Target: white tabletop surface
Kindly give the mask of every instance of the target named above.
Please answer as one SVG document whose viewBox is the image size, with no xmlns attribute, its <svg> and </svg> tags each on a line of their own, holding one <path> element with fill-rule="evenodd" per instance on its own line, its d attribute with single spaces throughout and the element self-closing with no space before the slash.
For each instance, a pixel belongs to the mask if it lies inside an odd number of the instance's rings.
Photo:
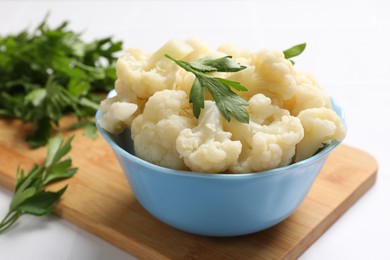
<svg viewBox="0 0 390 260">
<path fill-rule="evenodd" d="M 390 104 L 390 1 L 280 1 L 178 1 L 106 1 L 0 1 L 0 35 L 17 32 L 26 27 L 34 28 L 49 10 L 51 14 L 48 22 L 54 26 L 65 20 L 70 20 L 72 29 L 84 32 L 85 39 L 112 35 L 124 41 L 124 47 L 139 47 L 152 51 L 170 39 L 196 37 L 208 42 L 212 48 L 227 41 L 254 51 L 263 47 L 284 49 L 298 43 L 307 42 L 307 48 L 301 56 L 295 59 L 298 68 L 310 71 L 346 111 L 348 131 L 345 143 L 367 151 L 376 157 L 380 166 L 376 184 L 299 258 L 302 259 L 390 259 L 390 160 L 389 156 Z M 130 255 L 99 238 L 56 216 L 42 217 L 23 216 L 14 228 L 0 236 L 0 259 L 95 259 L 133 259 Z M 0 185 L 0 217 L 4 216 L 13 193 Z"/>
</svg>

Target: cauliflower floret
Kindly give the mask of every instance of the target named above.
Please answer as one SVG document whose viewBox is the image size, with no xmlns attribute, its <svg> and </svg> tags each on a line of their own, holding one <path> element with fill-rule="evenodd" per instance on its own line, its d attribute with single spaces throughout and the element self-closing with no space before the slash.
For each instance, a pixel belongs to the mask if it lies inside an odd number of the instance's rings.
<svg viewBox="0 0 390 260">
<path fill-rule="evenodd" d="M 324 144 L 328 143 L 333 140 L 341 141 L 345 137 L 346 133 L 345 129 L 340 119 L 336 113 L 332 109 L 321 107 L 323 108 L 315 108 L 307 109 L 299 113 L 298 117 L 303 125 L 305 135 L 301 142 L 297 145 L 296 158 L 296 162 L 303 160 L 312 156 L 316 151 L 324 146 Z"/>
<path fill-rule="evenodd" d="M 176 76 L 176 83 L 175 81 L 176 86 L 176 90 L 181 90 L 185 92 L 188 96 L 190 95 L 190 91 L 195 79 L 195 75 L 184 70 L 185 69 L 180 68 L 177 73 Z"/>
<path fill-rule="evenodd" d="M 306 72 L 300 71 L 296 71 L 296 75 L 297 85 L 295 88 L 293 97 L 289 100 L 287 100 L 283 106 L 284 108 L 289 110 L 292 115 L 296 116 L 302 111 L 309 108 L 323 107 L 330 108 L 330 99 L 325 91 L 313 77 L 312 75 Z"/>
<path fill-rule="evenodd" d="M 291 116 L 288 111 L 280 108 L 271 104 L 271 100 L 262 94 L 258 94 L 249 99 L 249 107 L 250 123 L 246 124 L 233 120 L 229 123 L 225 122 L 225 129 L 229 131 L 233 134 L 233 140 L 240 140 L 243 146 L 242 152 L 237 162 L 229 167 L 229 171 L 236 173 L 257 172 L 288 165 L 291 161 L 295 153 L 295 147 L 302 140 L 304 132 L 303 128 L 298 118 Z"/>
<path fill-rule="evenodd" d="M 193 51 L 192 47 L 185 43 L 177 40 L 173 40 L 168 42 L 152 55 L 147 54 L 138 49 L 129 49 L 117 60 L 116 70 L 118 77 L 138 98 L 144 99 L 148 98 L 158 91 L 166 89 L 173 89 L 176 78 L 176 74 L 178 67 L 175 63 L 165 58 L 164 54 L 168 54 L 178 59 L 181 59 Z"/>
<path fill-rule="evenodd" d="M 222 122 L 222 117 L 214 101 L 205 101 L 205 107 L 200 116 L 198 125 L 192 129 L 185 129 L 181 132 L 176 141 L 176 148 L 180 155 L 184 160 L 185 164 L 193 171 L 214 173 L 224 172 L 232 163 L 236 162 L 241 151 L 241 143 L 238 141 L 234 141 L 230 140 L 232 134 L 228 132 L 223 131 Z"/>
<path fill-rule="evenodd" d="M 248 67 L 246 69 L 232 74 L 228 76 L 228 79 L 239 82 L 244 86 L 248 88 L 248 91 L 244 92 L 240 92 L 240 95 L 247 100 L 256 94 L 261 93 L 271 98 L 274 104 L 281 104 L 292 97 L 297 84 L 295 76 L 295 71 L 290 61 L 285 59 L 283 52 L 264 49 L 255 54 L 252 54 L 250 59 L 246 57 L 247 63 L 242 64 Z"/>
<path fill-rule="evenodd" d="M 130 128 L 133 119 L 136 112 L 138 108 L 136 96 L 128 89 L 122 85 L 119 79 L 115 83 L 115 87 L 117 94 L 116 96 L 103 100 L 100 104 L 100 108 L 102 112 L 102 116 L 98 120 L 99 125 L 103 128 L 109 132 L 113 134 L 117 134 L 121 132 L 126 128 Z"/>
<path fill-rule="evenodd" d="M 233 56 L 231 57 L 236 61 L 241 64 L 250 64 L 252 55 L 249 51 L 244 49 L 240 49 L 236 46 L 232 44 L 228 44 L 228 43 L 220 46 L 217 50 L 229 56 Z"/>
<path fill-rule="evenodd" d="M 191 38 L 185 41 L 185 43 L 189 45 L 194 50 L 186 56 L 183 60 L 190 61 L 188 62 L 193 61 L 210 55 L 211 51 L 207 45 L 203 42 L 195 38 Z"/>
<path fill-rule="evenodd" d="M 218 58 L 219 57 L 227 56 L 227 54 L 218 50 L 210 50 L 210 48 L 203 42 L 195 38 L 191 38 L 185 41 L 185 43 L 189 45 L 194 50 L 182 59 L 189 62 L 203 58 L 207 56 Z"/>
<path fill-rule="evenodd" d="M 272 105 L 271 99 L 267 97 L 262 94 L 257 94 L 251 98 L 249 102 L 250 106 L 248 108 L 248 112 L 250 115 L 250 120 L 258 124 L 263 125 L 268 125 L 273 122 L 279 120 L 284 116 L 288 116 L 290 115 L 288 111 L 284 109 L 280 109 L 277 105 Z"/>
<path fill-rule="evenodd" d="M 194 128 L 196 119 L 186 116 L 184 109 L 189 106 L 186 94 L 182 91 L 170 90 L 165 90 L 155 93 L 147 102 L 143 114 L 138 115 L 133 121 L 131 127 L 132 138 L 134 142 L 135 155 L 154 164 L 170 168 L 182 170 L 187 169 L 183 161 L 176 149 L 176 140 L 180 132 L 184 129 L 189 128 Z"/>
<path fill-rule="evenodd" d="M 113 134 L 117 134 L 121 132 L 126 128 L 130 128 L 134 113 L 135 113 L 138 107 L 136 104 L 124 102 L 117 101 L 117 96 L 101 101 L 100 108 L 102 112 L 102 116 L 98 120 L 99 125 L 107 131 Z"/>
<path fill-rule="evenodd" d="M 115 89 L 116 95 L 119 100 L 123 102 L 133 103 L 137 103 L 137 97 L 131 89 L 126 86 L 123 82 L 118 79 L 118 80 L 115 81 Z"/>
</svg>

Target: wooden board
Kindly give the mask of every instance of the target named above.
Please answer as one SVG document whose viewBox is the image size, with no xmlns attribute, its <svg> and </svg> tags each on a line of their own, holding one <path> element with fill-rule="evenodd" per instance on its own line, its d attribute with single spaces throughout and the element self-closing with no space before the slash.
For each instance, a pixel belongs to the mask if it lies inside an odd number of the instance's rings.
<svg viewBox="0 0 390 260">
<path fill-rule="evenodd" d="M 285 221 L 274 227 L 255 234 L 229 238 L 215 238 L 192 235 L 172 228 L 162 223 L 146 212 L 136 200 L 112 152 L 102 138 L 92 141 L 77 131 L 71 155 L 79 171 L 69 182 L 69 187 L 56 209 L 58 215 L 101 237 L 111 243 L 142 259 L 219 259 L 223 258 L 236 259 L 292 259 L 298 257 L 322 234 L 361 196 L 374 184 L 376 177 L 377 163 L 369 154 L 351 147 L 343 145 L 333 151 L 305 201 L 297 211 Z M 17 121 L 0 120 L 0 183 L 9 188 L 14 188 L 14 175 L 18 164 L 27 170 L 34 162 L 43 163 L 47 148 L 30 150 L 24 140 L 29 128 Z M 65 183 L 58 183 L 52 189 L 57 189 Z"/>
</svg>

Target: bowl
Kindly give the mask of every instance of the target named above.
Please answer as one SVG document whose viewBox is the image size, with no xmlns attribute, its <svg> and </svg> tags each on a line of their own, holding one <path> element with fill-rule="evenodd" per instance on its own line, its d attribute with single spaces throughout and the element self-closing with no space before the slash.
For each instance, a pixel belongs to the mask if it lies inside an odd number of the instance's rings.
<svg viewBox="0 0 390 260">
<path fill-rule="evenodd" d="M 264 230 L 281 222 L 293 213 L 303 201 L 328 157 L 329 153 L 341 143 L 335 142 L 330 144 L 321 151 L 308 159 L 283 167 L 256 173 L 232 174 L 214 174 L 175 170 L 154 165 L 135 156 L 129 129 L 118 135 L 113 135 L 103 129 L 97 124 L 98 130 L 114 152 L 137 199 L 144 208 L 159 220 L 171 226 L 184 231 L 196 234 L 210 236 L 235 236 L 248 234 Z M 340 107 L 332 100 L 333 108 L 344 121 L 344 116 Z M 96 113 L 96 119 L 101 116 L 101 110 Z"/>
</svg>

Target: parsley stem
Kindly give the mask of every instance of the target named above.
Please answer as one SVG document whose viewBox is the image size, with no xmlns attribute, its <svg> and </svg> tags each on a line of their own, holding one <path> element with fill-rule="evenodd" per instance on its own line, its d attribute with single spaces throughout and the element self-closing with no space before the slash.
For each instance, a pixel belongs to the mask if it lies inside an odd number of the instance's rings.
<svg viewBox="0 0 390 260">
<path fill-rule="evenodd" d="M 13 225 L 20 216 L 21 214 L 19 212 L 15 211 L 9 211 L 0 224 L 0 233 L 4 232 L 6 230 Z"/>
</svg>

